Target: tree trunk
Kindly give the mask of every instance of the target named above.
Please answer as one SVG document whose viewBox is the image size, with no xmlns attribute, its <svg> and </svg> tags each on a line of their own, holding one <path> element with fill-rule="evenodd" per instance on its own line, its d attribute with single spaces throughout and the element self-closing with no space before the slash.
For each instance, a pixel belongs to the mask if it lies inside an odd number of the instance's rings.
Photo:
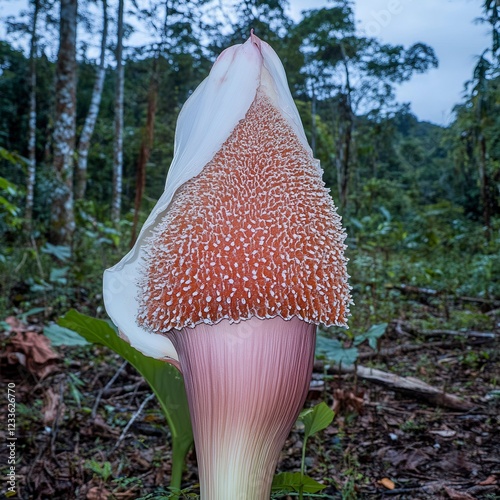
<svg viewBox="0 0 500 500">
<path fill-rule="evenodd" d="M 345 92 L 341 94 L 341 98 L 339 108 L 337 147 L 337 154 L 336 161 L 338 180 L 340 202 L 339 203 L 342 213 L 347 206 L 348 188 L 351 173 L 350 171 L 352 151 L 352 144 L 354 128 L 354 113 L 352 109 L 350 74 L 348 62 L 343 44 L 341 44 L 342 58 L 346 77 Z"/>
<path fill-rule="evenodd" d="M 37 42 L 36 38 L 37 34 L 37 21 L 39 10 L 39 0 L 34 0 L 34 10 L 32 20 L 32 25 L 29 62 L 30 81 L 28 139 L 28 165 L 27 188 L 25 214 L 25 226 L 27 231 L 31 230 L 32 224 L 34 197 L 34 192 L 36 176 L 36 79 L 36 60 Z"/>
<path fill-rule="evenodd" d="M 316 154 L 316 143 L 317 133 L 316 118 L 317 104 L 315 87 L 313 83 L 312 88 L 311 113 L 311 147 L 314 158 Z"/>
<path fill-rule="evenodd" d="M 131 240 L 131 247 L 135 244 L 139 219 L 139 214 L 145 187 L 146 171 L 146 166 L 149 160 L 151 149 L 153 144 L 155 117 L 157 105 L 158 85 L 158 56 L 154 58 L 152 74 L 149 85 L 148 94 L 148 104 L 146 126 L 143 134 L 137 167 L 136 180 L 136 190 L 134 206 L 134 217 Z"/>
<path fill-rule="evenodd" d="M 487 153 L 486 140 L 482 132 L 479 137 L 479 173 L 481 194 L 483 213 L 483 220 L 486 231 L 486 236 L 489 241 L 491 234 L 491 205 L 492 205 L 490 193 L 489 178 L 487 171 Z"/>
<path fill-rule="evenodd" d="M 103 6 L 103 29 L 101 43 L 100 61 L 93 89 L 90 106 L 80 138 L 78 147 L 76 176 L 75 185 L 75 199 L 78 200 L 84 199 L 85 195 L 87 180 L 87 170 L 88 154 L 90 146 L 90 142 L 95 126 L 99 111 L 104 82 L 105 76 L 105 57 L 108 29 L 107 0 L 102 0 Z"/>
<path fill-rule="evenodd" d="M 53 161 L 56 183 L 53 193 L 50 240 L 53 244 L 70 245 L 75 227 L 73 201 L 73 160 L 75 145 L 76 105 L 76 42 L 77 20 L 77 0 L 61 0 L 60 13 L 60 43 L 56 71 L 56 112 L 53 138 L 54 142 L 54 154 Z"/>
<path fill-rule="evenodd" d="M 123 109 L 124 87 L 124 70 L 122 61 L 123 45 L 123 24 L 124 0 L 119 0 L 118 9 L 118 25 L 116 55 L 116 81 L 115 104 L 115 136 L 114 147 L 113 170 L 113 179 L 112 202 L 111 218 L 114 224 L 119 223 L 121 208 L 122 180 L 123 164 Z"/>
<path fill-rule="evenodd" d="M 351 152 L 353 130 L 354 124 L 353 119 L 353 115 L 348 96 L 342 94 L 339 108 L 337 146 L 337 152 L 336 161 L 339 195 L 339 206 L 343 212 L 347 205 L 348 191 L 348 187 L 350 176 Z"/>
</svg>

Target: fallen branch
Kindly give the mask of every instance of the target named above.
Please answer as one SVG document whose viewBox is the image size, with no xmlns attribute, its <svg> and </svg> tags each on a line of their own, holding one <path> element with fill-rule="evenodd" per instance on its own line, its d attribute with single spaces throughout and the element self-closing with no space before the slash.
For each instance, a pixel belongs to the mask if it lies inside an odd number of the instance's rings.
<svg viewBox="0 0 500 500">
<path fill-rule="evenodd" d="M 500 306 L 500 300 L 495 299 L 491 299 L 479 297 L 460 296 L 455 299 L 466 302 L 470 302 L 489 305 L 495 307 L 496 307 Z"/>
<path fill-rule="evenodd" d="M 424 330 L 419 330 L 407 323 L 400 321 L 395 321 L 395 331 L 400 335 L 406 332 L 416 336 L 433 337 L 441 337 L 447 335 L 465 337 L 471 337 L 487 339 L 497 339 L 497 334 L 493 332 L 482 332 L 470 330 L 468 331 L 461 331 L 446 329 Z"/>
<path fill-rule="evenodd" d="M 453 341 L 445 340 L 447 341 L 423 342 L 419 344 L 406 343 L 390 348 L 383 348 L 378 351 L 371 350 L 369 351 L 359 353 L 358 359 L 362 361 L 376 359 L 381 359 L 391 358 L 400 354 L 404 354 L 417 351 L 424 349 L 452 349 L 463 346 L 463 341 Z M 478 338 L 471 336 L 466 339 L 467 345 L 474 346 L 483 345 L 490 342 L 496 338 L 496 336 L 482 336 Z"/>
<path fill-rule="evenodd" d="M 403 293 L 408 294 L 431 296 L 442 296 L 448 300 L 456 300 L 464 302 L 469 302 L 488 305 L 491 306 L 496 307 L 500 306 L 500 300 L 480 297 L 458 296 L 444 292 L 444 291 L 404 284 L 387 284 L 385 288 L 398 290 Z"/>
<path fill-rule="evenodd" d="M 492 332 L 465 331 L 460 331 L 441 329 L 443 330 L 438 329 L 436 330 L 427 330 L 419 331 L 418 333 L 425 336 L 430 337 L 449 335 L 467 337 L 485 338 L 490 339 L 494 339 L 498 336 Z"/>
<path fill-rule="evenodd" d="M 500 315 L 500 308 L 496 308 L 498 309 L 494 309 L 487 312 L 485 314 L 488 316 L 494 317 L 495 316 Z"/>
<path fill-rule="evenodd" d="M 441 294 L 442 292 L 437 290 L 409 285 L 403 284 L 398 285 L 388 285 L 387 288 L 392 288 L 408 294 L 414 294 L 427 295 L 436 296 Z"/>
<path fill-rule="evenodd" d="M 439 342 L 415 344 L 403 344 L 390 348 L 383 348 L 378 351 L 373 350 L 365 352 L 359 353 L 358 359 L 361 360 L 380 359 L 389 358 L 399 354 L 412 352 L 417 351 L 423 349 L 435 348 L 450 347 L 450 342 L 441 341 Z"/>
<path fill-rule="evenodd" d="M 473 404 L 443 391 L 428 384 L 419 379 L 412 377 L 402 377 L 395 374 L 372 368 L 361 366 L 340 366 L 336 365 L 326 367 L 329 373 L 350 373 L 354 374 L 359 378 L 370 381 L 394 391 L 399 392 L 433 405 L 444 407 L 459 411 L 468 411 L 475 407 Z M 321 363 L 316 363 L 315 368 L 321 369 Z"/>
</svg>

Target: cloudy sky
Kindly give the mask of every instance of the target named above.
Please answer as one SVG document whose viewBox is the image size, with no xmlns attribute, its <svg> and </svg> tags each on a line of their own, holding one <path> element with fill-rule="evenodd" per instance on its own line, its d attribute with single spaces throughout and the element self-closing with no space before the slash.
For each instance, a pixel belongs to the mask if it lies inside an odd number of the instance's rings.
<svg viewBox="0 0 500 500">
<path fill-rule="evenodd" d="M 464 84 L 471 76 L 477 57 L 490 44 L 486 26 L 474 24 L 474 20 L 481 15 L 481 0 L 355 0 L 355 8 L 360 30 L 370 36 L 375 36 L 387 43 L 410 45 L 416 42 L 423 42 L 433 47 L 439 60 L 439 68 L 422 75 L 415 75 L 412 80 L 398 87 L 397 97 L 400 102 L 410 102 L 413 111 L 419 119 L 426 120 L 445 125 L 451 122 L 453 106 L 461 100 Z M 290 13 L 294 19 L 299 20 L 301 10 L 328 6 L 328 0 L 290 0 Z M 0 18 L 8 14 L 14 14 L 26 6 L 27 0 L 0 0 Z M 0 38 L 4 35 L 4 31 L 0 29 Z"/>
<path fill-rule="evenodd" d="M 477 0 L 356 0 L 355 5 L 359 28 L 368 35 L 377 37 L 385 42 L 396 44 L 410 45 L 416 42 L 423 42 L 433 47 L 439 60 L 439 67 L 422 75 L 415 75 L 412 80 L 398 87 L 397 97 L 400 102 L 410 102 L 413 112 L 422 120 L 426 120 L 445 125 L 451 122 L 453 106 L 461 100 L 465 82 L 471 78 L 477 56 L 483 52 L 490 42 L 486 26 L 473 23 L 481 14 L 481 2 Z M 294 19 L 299 19 L 301 10 L 328 6 L 328 0 L 291 0 L 291 12 Z"/>
</svg>

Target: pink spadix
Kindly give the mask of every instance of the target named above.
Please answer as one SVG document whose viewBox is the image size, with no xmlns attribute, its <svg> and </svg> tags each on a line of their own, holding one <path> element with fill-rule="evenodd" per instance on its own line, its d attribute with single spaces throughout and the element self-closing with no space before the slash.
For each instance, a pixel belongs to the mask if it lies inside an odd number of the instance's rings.
<svg viewBox="0 0 500 500">
<path fill-rule="evenodd" d="M 245 44 L 229 48 L 220 55 L 207 79 L 196 89 L 181 112 L 177 126 L 175 152 L 164 193 L 145 224 L 135 247 L 113 268 L 105 272 L 104 294 L 108 312 L 126 339 L 144 354 L 176 363 L 184 374 L 195 438 L 203 500 L 257 500 L 269 498 L 272 478 L 284 442 L 305 400 L 311 374 L 317 324 L 345 325 L 350 299 L 344 252 L 345 233 L 323 180 L 318 160 L 314 160 L 287 84 L 283 68 L 275 52 L 253 34 Z"/>
</svg>

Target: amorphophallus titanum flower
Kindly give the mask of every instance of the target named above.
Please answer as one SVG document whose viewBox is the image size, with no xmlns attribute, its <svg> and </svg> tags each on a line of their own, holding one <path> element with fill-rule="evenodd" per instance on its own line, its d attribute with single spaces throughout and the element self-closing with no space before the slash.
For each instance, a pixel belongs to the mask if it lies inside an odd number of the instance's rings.
<svg viewBox="0 0 500 500">
<path fill-rule="evenodd" d="M 203 500 L 269 499 L 272 476 L 284 442 L 304 402 L 312 370 L 317 324 L 345 325 L 350 299 L 344 255 L 344 233 L 334 205 L 322 180 L 322 172 L 309 147 L 278 56 L 269 45 L 252 34 L 246 43 L 228 48 L 218 58 L 209 75 L 187 101 L 179 115 L 174 154 L 163 195 L 148 218 L 133 249 L 118 264 L 104 273 L 104 295 L 107 311 L 126 340 L 144 354 L 176 364 L 184 375 L 195 439 Z"/>
</svg>

